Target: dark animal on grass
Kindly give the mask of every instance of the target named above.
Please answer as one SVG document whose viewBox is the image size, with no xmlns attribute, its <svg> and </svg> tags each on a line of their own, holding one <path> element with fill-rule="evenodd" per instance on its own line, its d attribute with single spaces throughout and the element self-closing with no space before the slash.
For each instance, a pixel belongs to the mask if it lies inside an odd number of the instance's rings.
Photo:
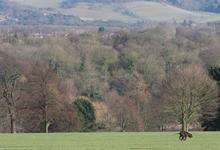
<svg viewBox="0 0 220 150">
<path fill-rule="evenodd" d="M 189 138 L 192 138 L 194 136 L 192 134 L 186 131 L 180 131 L 179 135 L 179 139 L 182 141 L 186 141 L 188 137 Z"/>
</svg>

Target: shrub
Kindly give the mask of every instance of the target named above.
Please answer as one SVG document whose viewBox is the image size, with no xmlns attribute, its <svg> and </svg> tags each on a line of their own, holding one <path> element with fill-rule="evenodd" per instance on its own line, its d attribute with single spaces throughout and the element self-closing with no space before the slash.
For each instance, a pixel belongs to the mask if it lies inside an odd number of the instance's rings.
<svg viewBox="0 0 220 150">
<path fill-rule="evenodd" d="M 95 114 L 95 110 L 92 104 L 87 97 L 85 97 L 81 96 L 83 97 L 78 97 L 74 103 L 74 105 L 76 108 L 79 119 L 82 123 L 82 125 L 81 130 L 84 131 L 92 131 L 94 129 L 95 125 L 95 121 L 96 119 Z"/>
</svg>

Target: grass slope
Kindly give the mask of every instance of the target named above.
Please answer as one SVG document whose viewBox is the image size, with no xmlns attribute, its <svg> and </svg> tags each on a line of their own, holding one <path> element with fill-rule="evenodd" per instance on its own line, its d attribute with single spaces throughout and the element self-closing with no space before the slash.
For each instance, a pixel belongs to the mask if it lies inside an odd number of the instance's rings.
<svg viewBox="0 0 220 150">
<path fill-rule="evenodd" d="M 32 7 L 46 8 L 50 7 L 51 8 L 58 8 L 59 6 L 59 4 L 61 0 L 8 0 L 10 1 L 19 3 L 23 5 L 34 6 Z"/>
<path fill-rule="evenodd" d="M 83 20 L 101 20 L 105 21 L 112 20 L 118 21 L 129 22 L 135 21 L 135 18 L 129 16 L 121 13 L 121 10 L 118 9 L 116 5 L 111 5 L 113 4 L 108 5 L 104 4 L 96 4 L 82 3 L 78 3 L 72 8 L 66 9 L 62 9 L 61 12 L 68 15 L 74 15 L 79 17 Z"/>
<path fill-rule="evenodd" d="M 80 2 L 75 4 L 74 8 L 61 9 L 58 4 L 63 0 L 9 0 L 12 1 L 17 2 L 23 5 L 28 5 L 36 7 L 46 8 L 49 7 L 57 9 L 60 12 L 66 15 L 72 15 L 80 17 L 83 20 L 93 20 L 112 21 L 116 21 L 129 22 L 131 23 L 144 20 L 163 21 L 174 21 L 172 20 L 181 21 L 185 19 L 190 19 L 199 22 L 220 21 L 220 14 L 200 12 L 192 12 L 163 3 L 154 2 L 146 1 L 141 0 L 137 1 L 121 3 L 108 4 L 104 3 L 105 4 L 97 3 L 86 3 Z"/>
<path fill-rule="evenodd" d="M 220 14 L 209 13 L 201 12 L 193 12 L 189 11 L 179 8 L 163 3 L 151 2 L 142 1 L 138 1 L 136 2 L 131 2 L 125 3 L 125 8 L 133 12 L 138 16 L 143 19 L 148 19 L 158 21 L 171 21 L 175 20 L 177 21 L 181 21 L 185 19 L 190 19 L 198 22 L 202 22 L 220 20 Z"/>
<path fill-rule="evenodd" d="M 168 133 L 89 133 L 53 134 L 19 134 L 15 135 L 3 134 L 0 135 L 0 149 L 9 150 L 130 150 L 140 149 L 145 150 L 216 150 L 220 149 L 220 141 L 219 143 L 220 136 L 220 132 L 198 132 L 194 133 L 194 138 L 185 142 L 179 142 L 177 133 L 172 132 Z"/>
</svg>

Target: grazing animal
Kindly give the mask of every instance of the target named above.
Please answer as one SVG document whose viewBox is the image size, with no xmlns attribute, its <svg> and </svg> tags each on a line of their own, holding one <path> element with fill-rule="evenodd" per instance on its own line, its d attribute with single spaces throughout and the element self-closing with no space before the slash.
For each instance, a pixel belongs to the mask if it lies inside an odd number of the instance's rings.
<svg viewBox="0 0 220 150">
<path fill-rule="evenodd" d="M 179 135 L 179 139 L 182 141 L 186 141 L 187 138 L 190 137 L 188 138 L 193 138 L 193 135 L 190 133 L 186 131 L 180 131 Z"/>
</svg>

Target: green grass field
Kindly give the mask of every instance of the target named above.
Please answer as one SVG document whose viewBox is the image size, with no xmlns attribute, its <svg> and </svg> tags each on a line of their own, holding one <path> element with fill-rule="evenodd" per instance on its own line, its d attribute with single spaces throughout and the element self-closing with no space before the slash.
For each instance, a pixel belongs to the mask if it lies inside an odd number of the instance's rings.
<svg viewBox="0 0 220 150">
<path fill-rule="evenodd" d="M 13 135 L 7 134 L 0 134 L 0 150 L 220 150 L 220 132 L 194 132 L 194 138 L 185 142 L 180 142 L 178 139 L 178 134 L 174 132 L 170 132 L 168 133 L 75 133 L 67 134 L 69 133 L 53 134 L 17 134 Z"/>
</svg>

